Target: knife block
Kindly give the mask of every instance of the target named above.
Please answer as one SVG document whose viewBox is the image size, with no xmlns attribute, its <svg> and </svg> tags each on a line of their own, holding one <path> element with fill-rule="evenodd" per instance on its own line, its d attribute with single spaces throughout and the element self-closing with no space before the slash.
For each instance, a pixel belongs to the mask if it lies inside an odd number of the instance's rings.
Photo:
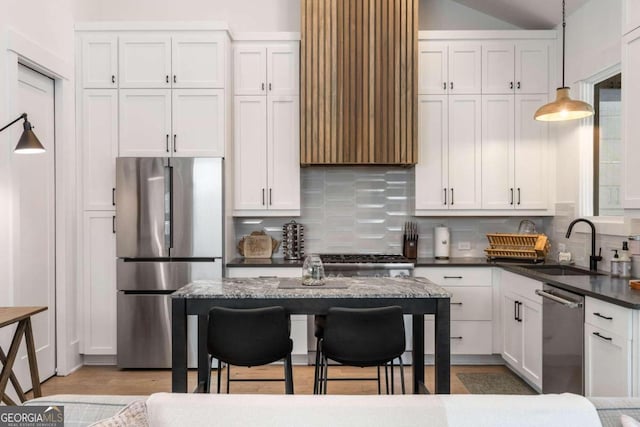
<svg viewBox="0 0 640 427">
<path fill-rule="evenodd" d="M 415 240 L 409 240 L 405 238 L 403 242 L 403 256 L 410 259 L 416 259 L 417 257 L 418 239 L 416 236 Z"/>
</svg>

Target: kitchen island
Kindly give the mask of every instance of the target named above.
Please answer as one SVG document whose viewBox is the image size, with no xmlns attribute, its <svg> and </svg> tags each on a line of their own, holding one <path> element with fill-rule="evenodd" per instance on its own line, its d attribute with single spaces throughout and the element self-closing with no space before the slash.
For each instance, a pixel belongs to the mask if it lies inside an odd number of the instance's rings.
<svg viewBox="0 0 640 427">
<path fill-rule="evenodd" d="M 396 305 L 402 307 L 404 313 L 413 315 L 413 353 L 424 355 L 424 314 L 435 314 L 435 393 L 450 393 L 450 293 L 424 278 L 360 278 L 351 277 L 326 279 L 325 286 L 311 287 L 295 286 L 291 279 L 269 278 L 229 278 L 195 281 L 172 293 L 172 392 L 187 392 L 187 315 L 198 315 L 198 389 L 201 389 L 209 374 L 208 358 L 206 346 L 207 315 L 212 306 L 235 308 L 255 308 L 269 306 L 282 306 L 291 314 L 326 314 L 330 307 L 342 307 L 365 308 Z M 423 357 L 413 357 L 413 393 L 425 393 Z"/>
</svg>

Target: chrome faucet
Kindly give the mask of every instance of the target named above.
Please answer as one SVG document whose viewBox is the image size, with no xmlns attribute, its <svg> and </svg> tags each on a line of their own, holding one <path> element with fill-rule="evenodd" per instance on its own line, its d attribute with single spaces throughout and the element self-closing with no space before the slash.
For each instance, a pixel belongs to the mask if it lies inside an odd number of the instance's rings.
<svg viewBox="0 0 640 427">
<path fill-rule="evenodd" d="M 585 222 L 590 226 L 591 230 L 591 244 L 590 267 L 590 271 L 597 271 L 597 263 L 602 260 L 601 251 L 601 247 L 597 256 L 595 253 L 595 240 L 596 236 L 595 225 L 590 221 L 583 218 L 579 218 L 572 221 L 569 226 L 565 237 L 568 239 L 570 236 L 573 228 L 576 223 L 581 222 Z"/>
</svg>

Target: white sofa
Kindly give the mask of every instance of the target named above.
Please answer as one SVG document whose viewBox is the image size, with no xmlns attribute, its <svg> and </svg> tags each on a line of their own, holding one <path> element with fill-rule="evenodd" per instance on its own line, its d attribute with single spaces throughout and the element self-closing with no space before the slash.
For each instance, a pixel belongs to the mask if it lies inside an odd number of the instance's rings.
<svg viewBox="0 0 640 427">
<path fill-rule="evenodd" d="M 151 427 L 201 426 L 222 425 L 226 427 L 263 426 L 357 427 L 386 426 L 475 426 L 539 426 L 586 427 L 602 425 L 595 407 L 587 398 L 571 394 L 524 396 L 488 395 L 375 395 L 360 396 L 332 395 L 319 396 L 307 395 L 176 394 L 168 393 L 157 393 L 147 397 L 83 396 L 61 395 L 44 397 L 27 402 L 28 405 L 49 405 L 56 404 L 65 406 L 65 425 L 75 426 L 88 425 L 98 419 L 71 419 L 87 415 L 86 405 L 93 406 L 105 404 L 115 413 L 113 399 L 123 401 L 144 400 L 146 404 L 147 420 Z"/>
</svg>

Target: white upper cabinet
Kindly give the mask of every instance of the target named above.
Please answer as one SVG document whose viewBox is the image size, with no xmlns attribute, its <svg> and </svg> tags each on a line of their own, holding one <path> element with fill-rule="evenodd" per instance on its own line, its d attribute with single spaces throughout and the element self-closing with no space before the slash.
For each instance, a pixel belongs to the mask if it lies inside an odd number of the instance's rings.
<svg viewBox="0 0 640 427">
<path fill-rule="evenodd" d="M 111 35 L 88 35 L 82 38 L 82 88 L 118 88 L 118 41 L 117 36 Z"/>
<path fill-rule="evenodd" d="M 453 96 L 439 95 L 419 96 L 418 113 L 419 160 L 416 166 L 416 176 L 415 197 L 417 210 L 456 210 L 479 209 L 481 205 L 481 101 L 479 95 L 457 95 Z"/>
<path fill-rule="evenodd" d="M 550 88 L 550 53 L 551 45 L 546 41 L 535 40 L 533 41 L 501 42 L 484 42 L 482 48 L 482 94 L 547 94 Z"/>
<path fill-rule="evenodd" d="M 299 42 L 255 43 L 247 44 L 239 42 L 234 49 L 234 95 L 289 95 L 294 96 L 299 94 Z"/>
<path fill-rule="evenodd" d="M 171 80 L 173 88 L 225 88 L 225 60 L 226 40 L 222 34 L 205 36 L 172 36 L 172 76 Z"/>
<path fill-rule="evenodd" d="M 622 131 L 624 154 L 623 191 L 623 205 L 625 209 L 640 209 L 640 188 L 635 168 L 635 161 L 640 158 L 640 145 L 636 142 L 640 140 L 640 121 L 636 117 L 636 112 L 640 110 L 640 79 L 636 78 L 640 73 L 640 29 L 636 29 L 623 37 L 622 44 L 622 122 Z"/>
<path fill-rule="evenodd" d="M 171 152 L 171 90 L 145 89 L 121 89 L 120 93 L 119 106 L 119 156 L 124 157 L 158 157 L 169 156 Z"/>
<path fill-rule="evenodd" d="M 419 65 L 418 94 L 481 94 L 481 47 L 479 43 L 453 42 L 421 41 L 418 47 L 418 59 Z"/>
<path fill-rule="evenodd" d="M 171 37 L 167 35 L 160 35 L 148 36 L 139 35 L 135 36 L 120 36 L 119 48 L 120 88 L 171 88 Z"/>
<path fill-rule="evenodd" d="M 295 96 L 270 96 L 267 100 L 267 134 L 268 186 L 269 190 L 268 199 L 268 209 L 285 210 L 300 210 L 300 196 L 299 113 L 299 98 Z"/>
<path fill-rule="evenodd" d="M 262 210 L 267 208 L 267 116 L 266 97 L 256 96 L 234 96 L 234 159 L 235 163 L 234 174 L 234 209 L 239 210 Z"/>
<path fill-rule="evenodd" d="M 85 210 L 114 210 L 115 166 L 115 160 L 118 155 L 118 91 L 99 89 L 87 89 L 83 91 L 81 110 L 81 139 L 80 144 L 82 148 L 83 204 Z"/>
<path fill-rule="evenodd" d="M 225 65 L 226 39 L 223 34 L 213 34 L 211 35 L 149 35 L 121 36 L 119 46 L 120 88 L 225 88 Z"/>
<path fill-rule="evenodd" d="M 266 94 L 267 87 L 266 52 L 266 47 L 262 45 L 254 45 L 240 44 L 234 48 L 234 95 L 262 95 Z"/>
<path fill-rule="evenodd" d="M 269 94 L 280 96 L 287 95 L 294 96 L 299 94 L 299 42 L 271 45 L 267 49 L 267 89 Z"/>
<path fill-rule="evenodd" d="M 547 95 L 483 95 L 482 122 L 482 209 L 510 209 L 535 210 L 548 208 L 548 188 L 547 165 L 548 127 L 546 123 L 533 120 L 533 116 L 537 108 L 547 102 Z"/>
<path fill-rule="evenodd" d="M 220 157 L 224 156 L 225 126 L 225 98 L 223 89 L 173 89 L 172 94 L 172 157 Z"/>
</svg>

